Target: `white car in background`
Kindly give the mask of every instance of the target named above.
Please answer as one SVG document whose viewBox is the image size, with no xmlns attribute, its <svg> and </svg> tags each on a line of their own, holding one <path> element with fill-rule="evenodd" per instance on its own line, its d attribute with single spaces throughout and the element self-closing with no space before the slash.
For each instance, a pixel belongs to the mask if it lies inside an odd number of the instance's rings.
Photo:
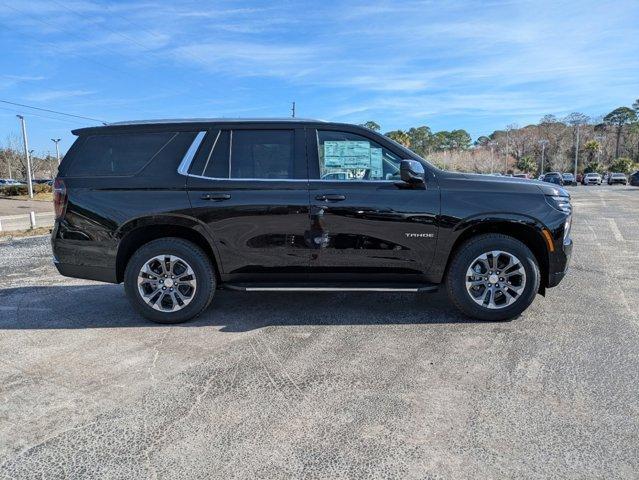
<svg viewBox="0 0 639 480">
<path fill-rule="evenodd" d="M 601 175 L 597 173 L 592 172 L 590 173 L 585 174 L 582 181 L 583 185 L 601 185 L 602 183 L 602 179 Z"/>
</svg>

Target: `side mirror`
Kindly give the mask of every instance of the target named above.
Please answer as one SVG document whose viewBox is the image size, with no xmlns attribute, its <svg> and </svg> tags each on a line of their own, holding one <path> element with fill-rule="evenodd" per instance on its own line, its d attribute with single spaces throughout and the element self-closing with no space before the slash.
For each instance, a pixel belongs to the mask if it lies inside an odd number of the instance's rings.
<svg viewBox="0 0 639 480">
<path fill-rule="evenodd" d="M 410 184 L 425 184 L 425 171 L 423 166 L 420 162 L 413 160 L 407 160 L 401 160 L 400 167 L 400 177 L 403 182 Z"/>
</svg>

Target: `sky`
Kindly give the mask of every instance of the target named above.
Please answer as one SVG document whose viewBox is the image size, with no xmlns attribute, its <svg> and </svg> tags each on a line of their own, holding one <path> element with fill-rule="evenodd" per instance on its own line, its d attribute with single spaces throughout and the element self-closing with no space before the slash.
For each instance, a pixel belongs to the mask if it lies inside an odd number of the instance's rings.
<svg viewBox="0 0 639 480">
<path fill-rule="evenodd" d="M 0 0 L 0 99 L 112 122 L 137 119 L 200 117 L 287 117 L 294 100 L 298 117 L 353 123 L 375 120 L 386 131 L 427 125 L 435 131 L 465 128 L 474 139 L 510 124 L 523 125 L 537 122 L 546 113 L 561 117 L 575 110 L 596 117 L 639 99 L 639 0 L 599 1 L 354 1 L 272 2 L 198 1 Z M 60 138 L 63 152 L 73 143 L 72 129 L 97 123 L 0 103 L 0 145 L 21 132 L 15 114 L 25 114 L 31 148 L 42 154 L 55 150 L 50 138 Z"/>
</svg>

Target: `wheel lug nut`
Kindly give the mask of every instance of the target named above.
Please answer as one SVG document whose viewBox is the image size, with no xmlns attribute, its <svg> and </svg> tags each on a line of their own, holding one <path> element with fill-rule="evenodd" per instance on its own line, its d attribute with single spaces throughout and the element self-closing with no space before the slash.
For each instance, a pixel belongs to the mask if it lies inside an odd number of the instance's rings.
<svg viewBox="0 0 639 480">
<path fill-rule="evenodd" d="M 166 287 L 162 287 L 162 290 L 166 290 Z"/>
</svg>

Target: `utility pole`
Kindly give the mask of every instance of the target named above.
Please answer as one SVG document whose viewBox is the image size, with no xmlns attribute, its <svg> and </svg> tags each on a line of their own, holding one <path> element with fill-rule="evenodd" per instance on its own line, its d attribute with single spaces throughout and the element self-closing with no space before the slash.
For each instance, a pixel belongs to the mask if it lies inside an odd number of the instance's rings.
<svg viewBox="0 0 639 480">
<path fill-rule="evenodd" d="M 58 145 L 61 139 L 59 138 L 57 139 L 50 139 L 55 143 L 56 155 L 58 165 L 60 165 L 61 160 L 60 160 L 59 145 Z"/>
<path fill-rule="evenodd" d="M 545 148 L 548 143 L 548 140 L 544 139 L 543 139 L 539 141 L 539 143 L 542 147 L 541 165 L 541 169 L 540 174 L 543 175 L 544 173 L 544 166 L 545 152 Z"/>
<path fill-rule="evenodd" d="M 23 138 L 24 149 L 24 153 L 26 158 L 27 174 L 27 184 L 29 196 L 31 198 L 33 198 L 33 190 L 31 170 L 31 164 L 29 152 L 27 135 L 26 130 L 26 126 L 24 116 L 20 115 L 15 115 L 20 119 Z"/>
<path fill-rule="evenodd" d="M 33 160 L 31 163 L 32 164 L 32 168 L 31 175 L 33 181 L 35 178 L 35 168 Z M 34 159 L 34 154 L 35 150 L 34 149 L 30 149 L 32 150 L 29 150 L 29 157 L 30 159 Z"/>
<path fill-rule="evenodd" d="M 292 103 L 291 113 L 292 111 L 292 118 L 295 118 L 296 110 L 296 104 L 294 100 Z"/>
<path fill-rule="evenodd" d="M 574 176 L 575 180 L 577 178 L 578 162 L 579 142 L 580 130 L 580 126 L 579 122 L 576 126 L 576 145 L 575 150 L 574 171 Z"/>
</svg>

